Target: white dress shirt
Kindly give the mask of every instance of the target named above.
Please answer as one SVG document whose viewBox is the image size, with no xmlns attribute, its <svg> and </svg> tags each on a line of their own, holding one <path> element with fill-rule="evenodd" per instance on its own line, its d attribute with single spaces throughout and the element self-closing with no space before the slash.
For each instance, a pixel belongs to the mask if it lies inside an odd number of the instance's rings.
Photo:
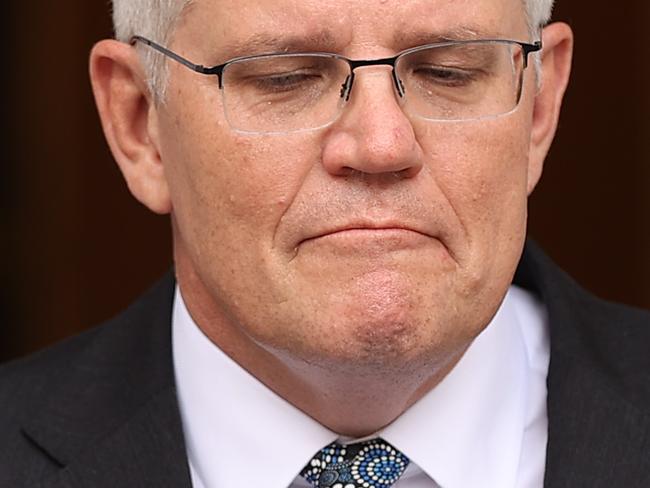
<svg viewBox="0 0 650 488">
<path fill-rule="evenodd" d="M 443 381 L 388 426 L 370 437 L 380 436 L 404 453 L 412 461 L 394 488 L 542 488 L 547 438 L 546 385 L 549 357 L 549 344 L 544 307 L 525 291 L 512 286 L 493 320 L 471 345 L 459 362 Z M 310 486 L 298 473 L 316 452 L 335 440 L 350 442 L 359 440 L 343 439 L 277 395 L 232 360 L 205 336 L 191 318 L 177 288 L 173 316 L 173 356 L 180 408 L 192 480 L 194 488 L 237 488 L 241 487 L 296 488 Z"/>
</svg>

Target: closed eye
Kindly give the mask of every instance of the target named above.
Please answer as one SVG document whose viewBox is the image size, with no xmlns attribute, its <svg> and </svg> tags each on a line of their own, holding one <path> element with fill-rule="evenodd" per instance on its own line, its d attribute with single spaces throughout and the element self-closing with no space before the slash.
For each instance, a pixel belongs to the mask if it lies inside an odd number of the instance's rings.
<svg viewBox="0 0 650 488">
<path fill-rule="evenodd" d="M 251 77 L 249 80 L 250 85 L 256 90 L 263 93 L 280 93 L 295 90 L 307 89 L 316 85 L 324 79 L 321 74 L 314 72 L 290 72 L 288 73 L 281 73 Z"/>
<path fill-rule="evenodd" d="M 424 66 L 413 69 L 412 74 L 418 82 L 426 84 L 432 84 L 449 87 L 459 87 L 468 85 L 477 78 L 477 73 L 473 70 L 444 66 Z"/>
</svg>

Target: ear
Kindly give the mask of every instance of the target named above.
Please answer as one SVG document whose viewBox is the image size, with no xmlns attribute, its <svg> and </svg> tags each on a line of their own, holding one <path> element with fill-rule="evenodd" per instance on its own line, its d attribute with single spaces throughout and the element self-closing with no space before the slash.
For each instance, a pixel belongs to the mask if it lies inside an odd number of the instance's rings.
<svg viewBox="0 0 650 488">
<path fill-rule="evenodd" d="M 553 140 L 557 127 L 562 101 L 570 76 L 573 46 L 573 33 L 567 24 L 558 22 L 551 24 L 544 28 L 542 35 L 543 49 L 541 55 L 540 89 L 536 96 L 534 103 L 530 147 L 528 177 L 528 193 L 530 194 L 540 179 L 545 158 Z"/>
<path fill-rule="evenodd" d="M 104 40 L 94 45 L 90 57 L 90 76 L 93 90 L 104 132 L 112 153 L 123 175 L 132 194 L 142 203 L 156 213 L 169 213 L 171 209 L 170 195 L 159 151 L 156 107 L 148 87 L 143 69 L 135 49 L 130 45 L 113 40 Z"/>
</svg>

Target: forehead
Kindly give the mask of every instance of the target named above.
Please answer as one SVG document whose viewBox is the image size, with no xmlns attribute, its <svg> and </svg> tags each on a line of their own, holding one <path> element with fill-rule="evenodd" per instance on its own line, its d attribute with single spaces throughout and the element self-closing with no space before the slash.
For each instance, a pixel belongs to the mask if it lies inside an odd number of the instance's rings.
<svg viewBox="0 0 650 488">
<path fill-rule="evenodd" d="M 283 41 L 302 40 L 314 45 L 304 48 L 327 49 L 336 51 L 375 50 L 396 51 L 442 38 L 525 38 L 527 33 L 525 15 L 522 0 L 263 0 L 194 0 L 178 30 L 177 35 L 193 38 L 192 42 L 229 55 L 243 55 L 272 50 L 273 42 L 281 46 Z M 292 46 L 285 44 L 283 49 L 292 50 Z"/>
</svg>

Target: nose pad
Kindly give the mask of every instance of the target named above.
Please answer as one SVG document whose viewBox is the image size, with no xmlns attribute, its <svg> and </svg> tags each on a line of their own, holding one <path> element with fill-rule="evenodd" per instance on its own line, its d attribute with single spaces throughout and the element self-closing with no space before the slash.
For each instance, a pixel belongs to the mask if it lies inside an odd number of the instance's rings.
<svg viewBox="0 0 650 488">
<path fill-rule="evenodd" d="M 354 71 L 353 70 L 341 86 L 340 96 L 345 102 L 349 101 L 355 77 Z M 405 94 L 405 87 L 403 82 L 398 76 L 394 67 L 391 72 L 391 76 L 393 81 L 396 92 L 400 98 L 404 98 Z"/>
<path fill-rule="evenodd" d="M 400 98 L 404 98 L 405 94 L 405 89 L 403 81 L 399 78 L 395 69 L 394 67 L 392 71 L 392 76 L 394 83 L 394 84 L 396 91 Z"/>
<path fill-rule="evenodd" d="M 351 91 L 355 76 L 354 71 L 353 70 L 349 76 L 346 79 L 342 85 L 340 95 L 345 102 L 349 101 L 350 95 L 351 95 Z"/>
<path fill-rule="evenodd" d="M 404 88 L 399 79 L 382 69 L 382 73 L 372 72 L 358 78 L 355 95 L 340 121 L 329 132 L 324 145 L 322 157 L 322 165 L 331 175 L 373 175 L 385 182 L 385 176 L 413 177 L 418 174 L 423 165 L 418 142 L 410 119 L 402 107 Z M 349 74 L 347 79 L 341 84 L 340 97 L 340 105 L 347 104 L 354 86 L 354 75 Z"/>
</svg>

